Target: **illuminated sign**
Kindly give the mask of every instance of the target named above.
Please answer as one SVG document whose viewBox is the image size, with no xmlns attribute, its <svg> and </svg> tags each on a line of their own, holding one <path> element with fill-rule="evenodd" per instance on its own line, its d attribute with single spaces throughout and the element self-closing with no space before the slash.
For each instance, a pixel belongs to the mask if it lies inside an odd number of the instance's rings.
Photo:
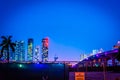
<svg viewBox="0 0 120 80">
<path fill-rule="evenodd" d="M 85 73 L 83 72 L 75 72 L 75 80 L 85 80 Z"/>
</svg>

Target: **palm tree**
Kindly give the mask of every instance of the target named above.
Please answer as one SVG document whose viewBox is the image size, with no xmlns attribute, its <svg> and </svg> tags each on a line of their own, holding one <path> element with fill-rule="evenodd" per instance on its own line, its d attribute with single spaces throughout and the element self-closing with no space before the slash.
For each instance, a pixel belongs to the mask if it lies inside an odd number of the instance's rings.
<svg viewBox="0 0 120 80">
<path fill-rule="evenodd" d="M 14 53 L 16 44 L 11 41 L 12 36 L 4 37 L 6 36 L 1 36 L 2 40 L 3 39 L 1 44 L 0 45 L 1 48 L 2 46 L 1 51 L 0 59 L 3 55 L 4 50 L 8 51 L 7 52 L 7 61 L 9 64 L 9 56 L 10 52 L 9 54 L 10 50 L 11 49 Z"/>
</svg>

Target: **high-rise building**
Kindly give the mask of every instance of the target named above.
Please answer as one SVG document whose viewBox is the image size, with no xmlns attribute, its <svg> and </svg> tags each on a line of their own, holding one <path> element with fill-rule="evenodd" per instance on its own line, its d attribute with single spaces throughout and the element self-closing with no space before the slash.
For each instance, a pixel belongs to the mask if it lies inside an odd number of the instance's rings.
<svg viewBox="0 0 120 80">
<path fill-rule="evenodd" d="M 15 53 L 14 57 L 15 61 L 16 61 L 20 62 L 25 61 L 25 42 L 23 41 L 16 41 L 15 44 L 16 42 Z"/>
<path fill-rule="evenodd" d="M 27 61 L 28 61 L 32 62 L 33 60 L 33 39 L 31 38 L 29 39 L 28 40 L 28 48 L 27 57 Z"/>
<path fill-rule="evenodd" d="M 43 38 L 42 41 L 42 62 L 47 62 L 48 60 L 48 38 Z"/>
<path fill-rule="evenodd" d="M 36 46 L 35 49 L 34 54 L 34 58 L 33 58 L 35 62 L 39 62 L 40 60 L 40 46 Z"/>
</svg>

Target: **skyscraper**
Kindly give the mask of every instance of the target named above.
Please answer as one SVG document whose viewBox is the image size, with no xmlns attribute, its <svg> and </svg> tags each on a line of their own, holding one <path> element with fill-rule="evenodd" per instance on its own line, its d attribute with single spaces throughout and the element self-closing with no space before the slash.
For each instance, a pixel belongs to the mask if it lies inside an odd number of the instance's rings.
<svg viewBox="0 0 120 80">
<path fill-rule="evenodd" d="M 29 62 L 33 61 L 33 39 L 31 38 L 29 39 L 28 40 L 28 48 L 27 57 L 27 61 L 31 61 Z"/>
<path fill-rule="evenodd" d="M 15 53 L 14 57 L 15 61 L 16 61 L 20 62 L 25 61 L 25 45 L 24 41 L 16 41 L 15 44 L 16 42 Z"/>
<path fill-rule="evenodd" d="M 40 60 L 40 46 L 36 46 L 35 48 L 34 55 L 34 60 L 35 62 L 39 62 Z"/>
<path fill-rule="evenodd" d="M 47 62 L 48 60 L 48 38 L 43 38 L 42 41 L 42 62 Z"/>
</svg>

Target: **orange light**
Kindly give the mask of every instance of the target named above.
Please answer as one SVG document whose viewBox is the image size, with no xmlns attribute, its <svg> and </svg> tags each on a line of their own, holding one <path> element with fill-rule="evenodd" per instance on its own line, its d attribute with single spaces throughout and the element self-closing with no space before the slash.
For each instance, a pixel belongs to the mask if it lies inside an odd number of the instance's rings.
<svg viewBox="0 0 120 80">
<path fill-rule="evenodd" d="M 75 72 L 75 80 L 85 80 L 85 73 L 83 72 Z"/>
</svg>

